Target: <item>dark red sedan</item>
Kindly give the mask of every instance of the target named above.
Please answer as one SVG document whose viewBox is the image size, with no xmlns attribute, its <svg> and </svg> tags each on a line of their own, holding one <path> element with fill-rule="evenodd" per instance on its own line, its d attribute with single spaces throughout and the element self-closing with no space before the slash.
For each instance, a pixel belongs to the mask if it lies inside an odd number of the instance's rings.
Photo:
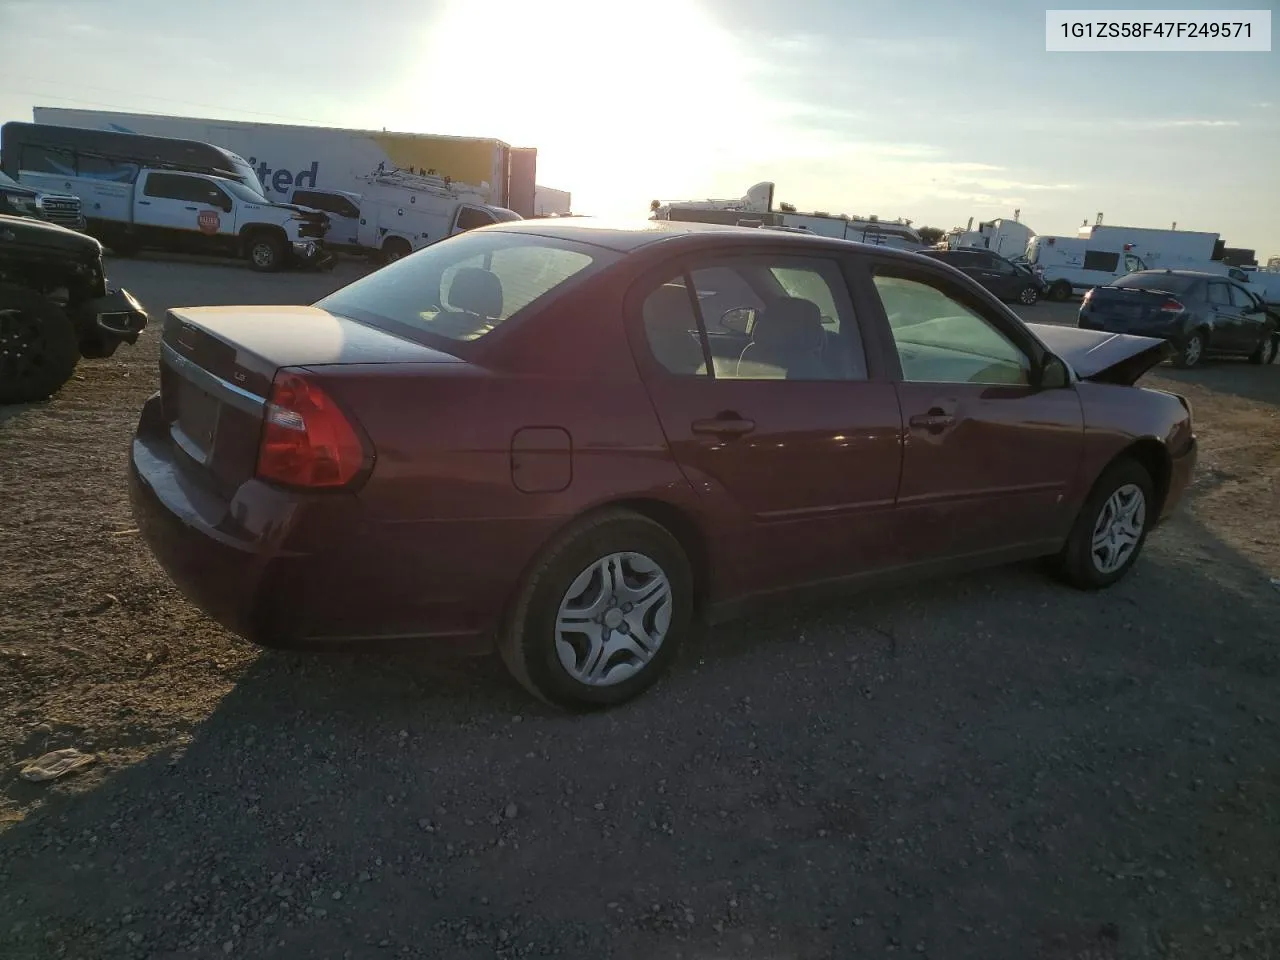
<svg viewBox="0 0 1280 960">
<path fill-rule="evenodd" d="M 188 596 L 228 628 L 264 646 L 354 644 L 384 638 L 500 654 L 530 691 L 565 707 L 618 704 L 650 685 L 671 661 L 695 618 L 724 615 L 747 601 L 810 585 L 903 580 L 1032 557 L 1049 557 L 1064 579 L 1084 589 L 1108 586 L 1129 571 L 1150 531 L 1183 494 L 1197 453 L 1188 404 L 1178 396 L 1131 385 L 1168 350 L 1159 340 L 1027 324 L 958 270 L 920 256 L 842 241 L 753 229 L 661 222 L 621 228 L 579 220 L 505 223 L 440 242 L 349 285 L 311 307 L 190 308 L 171 311 L 164 322 L 160 391 L 145 404 L 132 448 L 133 508 L 153 552 Z"/>
</svg>

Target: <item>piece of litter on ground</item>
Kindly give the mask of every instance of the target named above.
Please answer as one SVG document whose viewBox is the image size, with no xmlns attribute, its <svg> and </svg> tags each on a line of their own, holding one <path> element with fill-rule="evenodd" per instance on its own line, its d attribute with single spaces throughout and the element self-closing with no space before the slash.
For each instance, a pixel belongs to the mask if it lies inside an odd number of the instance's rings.
<svg viewBox="0 0 1280 960">
<path fill-rule="evenodd" d="M 117 531 L 112 531 L 111 535 L 116 536 L 136 534 L 141 531 L 137 528 L 131 528 Z"/>
<path fill-rule="evenodd" d="M 56 779 L 95 762 L 97 758 L 92 754 L 83 753 L 74 748 L 65 748 L 47 753 L 36 759 L 25 764 L 20 771 L 22 778 L 36 783 Z"/>
</svg>

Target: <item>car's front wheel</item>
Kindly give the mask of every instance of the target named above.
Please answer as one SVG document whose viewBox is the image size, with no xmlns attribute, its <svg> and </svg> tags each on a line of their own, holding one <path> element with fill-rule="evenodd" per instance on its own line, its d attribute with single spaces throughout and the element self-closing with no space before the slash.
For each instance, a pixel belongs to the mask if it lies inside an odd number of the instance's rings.
<svg viewBox="0 0 1280 960">
<path fill-rule="evenodd" d="M 1028 284 L 1018 293 L 1018 302 L 1023 305 L 1029 306 L 1035 304 L 1039 298 L 1039 290 L 1035 285 Z"/>
<path fill-rule="evenodd" d="M 1102 474 L 1083 506 L 1065 546 L 1055 560 L 1056 572 L 1067 582 L 1081 589 L 1091 590 L 1107 587 L 1124 577 L 1140 555 L 1150 528 L 1156 519 L 1153 480 L 1146 468 L 1135 460 L 1127 458 L 1115 462 Z"/>
<path fill-rule="evenodd" d="M 559 536 L 538 560 L 520 589 L 499 645 L 503 659 L 516 679 L 531 692 L 552 704 L 571 709 L 603 708 L 626 702 L 653 684 L 670 664 L 693 619 L 692 574 L 687 557 L 675 538 L 658 523 L 631 511 L 609 510 L 583 519 Z"/>
</svg>

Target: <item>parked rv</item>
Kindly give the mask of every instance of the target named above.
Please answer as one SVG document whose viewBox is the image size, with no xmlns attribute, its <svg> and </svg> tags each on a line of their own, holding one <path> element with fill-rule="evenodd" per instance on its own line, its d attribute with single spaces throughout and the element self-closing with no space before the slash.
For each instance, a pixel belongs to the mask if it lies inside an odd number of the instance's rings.
<svg viewBox="0 0 1280 960">
<path fill-rule="evenodd" d="M 924 246 L 919 233 L 904 219 L 887 220 L 874 216 L 837 215 L 822 211 L 804 212 L 787 203 L 774 204 L 775 185 L 771 182 L 761 182 L 751 187 L 743 197 L 737 199 L 674 201 L 666 203 L 655 201 L 650 205 L 652 219 L 766 226 L 795 228 L 816 235 L 879 245 L 898 249 L 919 250 Z"/>
<path fill-rule="evenodd" d="M 87 231 L 123 256 L 144 248 L 244 257 L 253 269 L 272 272 L 292 263 L 316 267 L 330 266 L 334 259 L 322 246 L 328 220 L 322 212 L 266 200 L 255 173 L 241 157 L 220 147 L 200 142 L 11 121 L 0 128 L 3 170 L 24 185 L 47 190 L 61 190 L 78 197 L 84 208 Z"/>
<path fill-rule="evenodd" d="M 291 197 L 294 203 L 326 211 L 331 220 L 325 241 L 337 250 L 374 256 L 383 262 L 391 262 L 440 239 L 478 227 L 522 218 L 511 210 L 486 204 L 480 195 L 455 186 L 439 177 L 413 174 L 402 171 L 383 171 L 360 179 L 361 192 L 336 191 L 314 188 L 294 191 Z"/>
<path fill-rule="evenodd" d="M 1102 224 L 1084 224 L 1079 229 L 1077 238 L 1086 241 L 1091 249 L 1126 251 L 1138 256 L 1150 269 L 1183 267 L 1201 270 L 1205 264 L 1222 260 L 1225 246 L 1218 233 L 1168 229 L 1142 228 Z"/>
<path fill-rule="evenodd" d="M 1021 222 L 1004 218 L 979 223 L 977 231 L 972 229 L 972 219 L 966 229 L 956 227 L 946 235 L 945 244 L 948 249 L 963 249 L 982 248 L 1007 259 L 1024 255 L 1031 239 L 1035 236 L 1035 232 Z"/>
</svg>

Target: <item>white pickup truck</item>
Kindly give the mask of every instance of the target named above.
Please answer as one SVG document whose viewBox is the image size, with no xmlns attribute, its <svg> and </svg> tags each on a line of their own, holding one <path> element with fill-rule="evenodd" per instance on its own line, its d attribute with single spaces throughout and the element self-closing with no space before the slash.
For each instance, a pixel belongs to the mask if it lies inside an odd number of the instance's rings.
<svg viewBox="0 0 1280 960">
<path fill-rule="evenodd" d="M 145 248 L 241 257 L 256 271 L 276 271 L 290 264 L 321 268 L 332 267 L 335 257 L 323 247 L 328 220 L 322 212 L 267 200 L 262 194 L 239 180 L 202 173 L 141 167 L 131 181 L 20 171 L 18 180 L 29 186 L 71 194 L 81 198 L 88 232 L 122 256 Z"/>
</svg>

